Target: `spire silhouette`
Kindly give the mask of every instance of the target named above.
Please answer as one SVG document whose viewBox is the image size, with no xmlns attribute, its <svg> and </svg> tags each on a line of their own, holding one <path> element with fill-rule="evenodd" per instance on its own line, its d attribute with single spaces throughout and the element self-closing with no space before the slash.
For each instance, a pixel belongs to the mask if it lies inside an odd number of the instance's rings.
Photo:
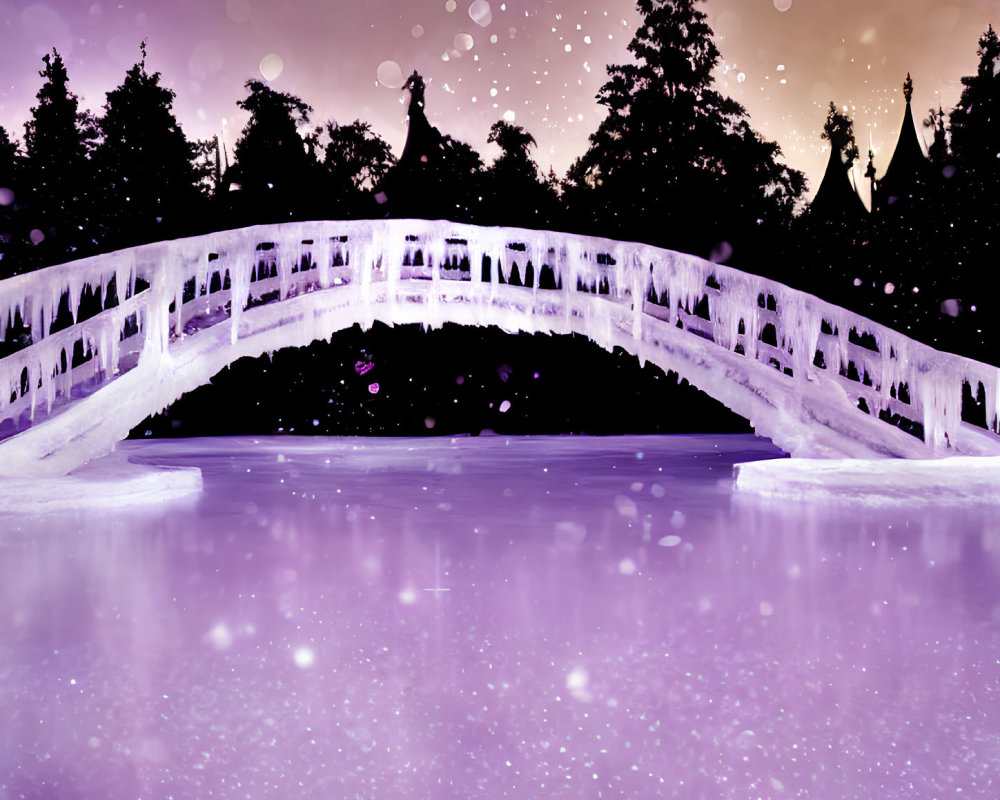
<svg viewBox="0 0 1000 800">
<path fill-rule="evenodd" d="M 902 200 L 908 200 L 923 192 L 922 187 L 927 183 L 928 161 L 923 150 L 913 117 L 911 103 L 913 92 L 913 82 L 909 72 L 903 84 L 903 92 L 905 100 L 905 109 L 899 136 L 889 164 L 883 177 L 879 182 L 877 191 L 873 198 L 873 209 L 884 210 Z"/>
</svg>

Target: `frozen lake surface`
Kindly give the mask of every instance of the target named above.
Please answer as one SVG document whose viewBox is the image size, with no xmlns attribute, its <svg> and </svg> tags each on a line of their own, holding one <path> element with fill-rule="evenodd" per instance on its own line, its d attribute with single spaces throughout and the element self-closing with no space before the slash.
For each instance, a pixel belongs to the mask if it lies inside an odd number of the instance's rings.
<svg viewBox="0 0 1000 800">
<path fill-rule="evenodd" d="M 733 493 L 732 463 L 779 455 L 769 443 L 746 436 L 414 439 L 217 439 L 129 442 L 122 449 L 158 464 L 201 467 L 205 491 L 198 497 L 155 506 L 0 517 L 0 798 L 595 798 L 599 797 L 860 798 L 996 797 L 1000 790 L 1000 516 L 987 506 L 870 508 L 859 504 L 781 502 Z"/>
</svg>

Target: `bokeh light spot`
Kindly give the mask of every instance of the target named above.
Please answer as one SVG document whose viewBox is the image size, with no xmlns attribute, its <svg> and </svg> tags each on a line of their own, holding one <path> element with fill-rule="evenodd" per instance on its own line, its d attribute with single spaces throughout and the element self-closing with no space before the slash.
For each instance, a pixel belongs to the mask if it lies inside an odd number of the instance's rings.
<svg viewBox="0 0 1000 800">
<path fill-rule="evenodd" d="M 398 595 L 399 602 L 405 605 L 412 605 L 416 603 L 418 598 L 416 590 L 412 587 L 406 587 L 399 592 Z"/>
<path fill-rule="evenodd" d="M 566 688 L 572 691 L 584 689 L 588 686 L 589 678 L 587 671 L 581 667 L 576 667 L 567 675 L 566 682 Z"/>
<path fill-rule="evenodd" d="M 315 661 L 315 655 L 312 649 L 305 647 L 301 647 L 296 649 L 293 655 L 294 663 L 300 668 L 304 669 L 312 666 Z"/>
<path fill-rule="evenodd" d="M 783 13 L 788 11 L 792 6 L 792 0 L 774 0 L 774 6 L 776 10 Z"/>
<path fill-rule="evenodd" d="M 462 32 L 456 35 L 454 39 L 454 48 L 460 52 L 471 50 L 475 44 L 473 38 L 470 34 Z"/>
<path fill-rule="evenodd" d="M 278 78 L 283 71 L 284 65 L 283 59 L 279 55 L 271 53 L 265 56 L 260 60 L 259 70 L 263 78 L 269 82 Z"/>
<path fill-rule="evenodd" d="M 478 25 L 482 27 L 488 26 L 492 21 L 492 13 L 490 5 L 486 0 L 475 0 L 471 4 L 468 12 L 471 19 Z"/>
<path fill-rule="evenodd" d="M 377 79 L 380 84 L 389 88 L 397 89 L 403 86 L 404 78 L 400 65 L 396 62 L 392 60 L 387 60 L 378 65 L 377 72 Z"/>
</svg>

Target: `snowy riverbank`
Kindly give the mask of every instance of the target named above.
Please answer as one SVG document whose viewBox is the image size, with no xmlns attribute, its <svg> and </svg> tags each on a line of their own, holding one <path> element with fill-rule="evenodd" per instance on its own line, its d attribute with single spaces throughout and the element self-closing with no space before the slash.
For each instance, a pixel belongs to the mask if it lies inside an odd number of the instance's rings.
<svg viewBox="0 0 1000 800">
<path fill-rule="evenodd" d="M 934 460 L 883 459 L 877 460 L 847 459 L 777 459 L 735 464 L 734 479 L 737 490 L 762 496 L 786 500 L 846 502 L 875 506 L 911 505 L 918 506 L 933 505 L 1000 504 L 1000 457 L 954 457 Z"/>
</svg>

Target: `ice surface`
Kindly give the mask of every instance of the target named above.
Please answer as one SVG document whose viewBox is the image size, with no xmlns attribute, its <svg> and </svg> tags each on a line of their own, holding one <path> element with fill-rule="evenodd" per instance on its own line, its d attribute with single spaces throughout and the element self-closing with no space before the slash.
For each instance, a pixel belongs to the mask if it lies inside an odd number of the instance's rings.
<svg viewBox="0 0 1000 800">
<path fill-rule="evenodd" d="M 772 281 L 683 254 L 643 245 L 554 232 L 468 226 L 445 221 L 379 220 L 291 223 L 249 228 L 145 246 L 54 267 L 0 282 L 0 336 L 18 319 L 28 323 L 33 343 L 0 360 L 0 432 L 21 432 L 0 443 L 0 475 L 59 474 L 109 450 L 138 422 L 195 388 L 238 357 L 308 344 L 354 324 L 397 323 L 492 325 L 508 330 L 583 334 L 605 348 L 619 347 L 685 378 L 751 421 L 757 431 L 794 455 L 824 457 L 1000 455 L 996 432 L 999 374 L 995 367 L 936 351 L 862 317 Z M 49 331 L 63 301 L 75 320 L 84 286 L 106 298 L 113 277 L 121 304 L 55 333 Z M 962 423 L 962 389 L 985 396 L 985 429 Z M 94 356 L 72 367 L 74 349 Z"/>
<path fill-rule="evenodd" d="M 153 507 L 4 517 L 0 530 L 0 709 L 0 791 L 12 797 L 425 798 L 681 797 L 686 798 L 994 797 L 997 793 L 996 738 L 1000 701 L 995 660 L 1000 649 L 1000 538 L 994 510 L 978 508 L 873 509 L 833 503 L 779 504 L 732 492 L 732 464 L 780 454 L 754 437 L 480 438 L 449 440 L 189 440 L 125 443 L 123 451 L 154 463 L 201 468 L 205 490 L 199 502 L 163 513 Z M 636 514 L 620 514 L 617 497 L 631 497 Z"/>
</svg>

